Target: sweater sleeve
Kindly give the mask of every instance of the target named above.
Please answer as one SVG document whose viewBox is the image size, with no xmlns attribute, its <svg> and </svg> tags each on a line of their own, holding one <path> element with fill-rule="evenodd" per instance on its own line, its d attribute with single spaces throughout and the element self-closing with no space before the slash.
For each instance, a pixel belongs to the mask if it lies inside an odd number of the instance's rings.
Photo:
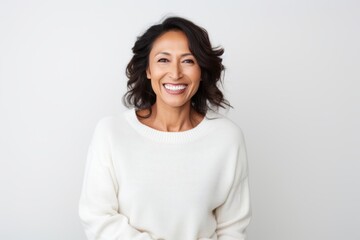
<svg viewBox="0 0 360 240">
<path fill-rule="evenodd" d="M 248 171 L 246 149 L 244 140 L 242 132 L 240 133 L 241 139 L 238 149 L 237 154 L 237 158 L 234 179 L 226 200 L 222 205 L 215 209 L 215 214 L 217 221 L 217 226 L 216 233 L 218 237 L 218 240 L 246 240 L 246 233 L 245 231 L 250 221 L 251 216 L 250 199 L 248 177 Z"/>
<path fill-rule="evenodd" d="M 119 240 L 123 239 L 136 240 L 154 240 L 149 233 L 140 231 L 129 224 L 129 219 L 125 216 L 119 213 L 119 208 L 117 196 L 118 190 L 118 184 L 115 175 L 114 167 L 112 163 L 109 136 L 106 132 L 106 125 L 102 120 L 97 126 L 91 143 L 89 149 L 83 185 L 82 191 L 79 204 L 79 215 L 84 227 L 85 232 L 89 240 Z"/>
</svg>

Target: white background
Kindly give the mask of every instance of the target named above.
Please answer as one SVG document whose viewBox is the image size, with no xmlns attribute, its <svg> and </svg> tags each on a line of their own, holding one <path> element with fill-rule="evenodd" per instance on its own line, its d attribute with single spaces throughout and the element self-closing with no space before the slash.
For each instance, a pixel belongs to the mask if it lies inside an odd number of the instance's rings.
<svg viewBox="0 0 360 240">
<path fill-rule="evenodd" d="M 351 240 L 360 239 L 359 225 L 360 221 L 359 141 L 360 131 L 360 83 L 360 2 L 355 0 L 327 0 L 184 1 L 155 0 L 151 1 L 73 1 L 38 1 L 0 0 L 0 239 L 13 240 L 31 239 L 42 240 L 86 240 L 78 218 L 77 209 L 87 150 L 96 122 L 104 116 L 118 113 L 124 110 L 121 100 L 126 85 L 125 67 L 131 56 L 131 49 L 137 36 L 151 25 L 158 22 L 168 13 L 186 17 L 207 29 L 214 44 L 225 47 L 224 63 L 227 68 L 225 79 L 225 94 L 234 107 L 227 114 L 241 126 L 246 136 L 249 160 L 253 213 L 253 220 L 248 230 L 250 240 Z"/>
</svg>

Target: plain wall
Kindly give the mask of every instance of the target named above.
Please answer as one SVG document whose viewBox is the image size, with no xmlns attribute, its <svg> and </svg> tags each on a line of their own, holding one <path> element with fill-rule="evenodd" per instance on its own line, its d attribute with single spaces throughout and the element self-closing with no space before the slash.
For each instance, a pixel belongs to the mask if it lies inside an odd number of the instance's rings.
<svg viewBox="0 0 360 240">
<path fill-rule="evenodd" d="M 225 47 L 224 62 L 227 68 L 224 83 L 225 94 L 234 107 L 227 114 L 242 127 L 246 137 L 249 158 L 253 219 L 248 231 L 250 240 L 317 240 L 360 239 L 358 227 L 360 220 L 360 178 L 359 128 L 360 118 L 360 46 L 360 2 L 355 0 L 256 1 L 114 1 L 38 1 L 0 0 L 0 239 L 13 240 L 31 239 L 42 240 L 85 239 L 77 211 L 88 145 L 97 121 L 104 116 L 118 113 L 125 110 L 120 100 L 126 88 L 125 67 L 131 56 L 131 49 L 137 36 L 152 24 L 156 23 L 168 13 L 187 17 L 207 29 L 214 44 Z"/>
</svg>

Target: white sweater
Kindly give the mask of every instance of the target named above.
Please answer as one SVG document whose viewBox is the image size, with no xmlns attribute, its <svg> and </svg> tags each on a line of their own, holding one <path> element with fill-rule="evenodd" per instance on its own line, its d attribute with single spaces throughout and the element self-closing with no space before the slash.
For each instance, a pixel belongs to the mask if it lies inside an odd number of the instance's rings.
<svg viewBox="0 0 360 240">
<path fill-rule="evenodd" d="M 241 240 L 246 238 L 245 229 L 249 223 L 251 213 L 250 208 L 246 151 L 243 136 L 239 128 L 231 121 L 217 113 L 209 112 L 199 125 L 190 130 L 181 132 L 164 132 L 153 129 L 139 122 L 134 110 L 128 110 L 118 116 L 104 118 L 98 123 L 90 146 L 79 208 L 79 213 L 88 239 L 105 240 L 151 240 L 155 239 L 176 240 L 196 240 L 200 239 L 225 240 Z"/>
</svg>

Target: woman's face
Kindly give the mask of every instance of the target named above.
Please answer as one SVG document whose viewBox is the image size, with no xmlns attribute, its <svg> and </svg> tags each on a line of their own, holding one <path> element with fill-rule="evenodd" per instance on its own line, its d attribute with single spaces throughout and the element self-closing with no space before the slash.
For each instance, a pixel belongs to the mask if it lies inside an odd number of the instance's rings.
<svg viewBox="0 0 360 240">
<path fill-rule="evenodd" d="M 188 40 L 185 34 L 180 31 L 170 31 L 165 33 L 155 40 L 155 41 L 149 55 L 149 65 L 146 71 L 147 77 L 151 82 L 152 88 L 156 95 L 156 103 L 158 107 L 179 107 L 190 106 L 190 101 L 192 97 L 197 92 L 200 82 L 201 74 L 201 70 L 195 58 L 189 50 Z"/>
</svg>

